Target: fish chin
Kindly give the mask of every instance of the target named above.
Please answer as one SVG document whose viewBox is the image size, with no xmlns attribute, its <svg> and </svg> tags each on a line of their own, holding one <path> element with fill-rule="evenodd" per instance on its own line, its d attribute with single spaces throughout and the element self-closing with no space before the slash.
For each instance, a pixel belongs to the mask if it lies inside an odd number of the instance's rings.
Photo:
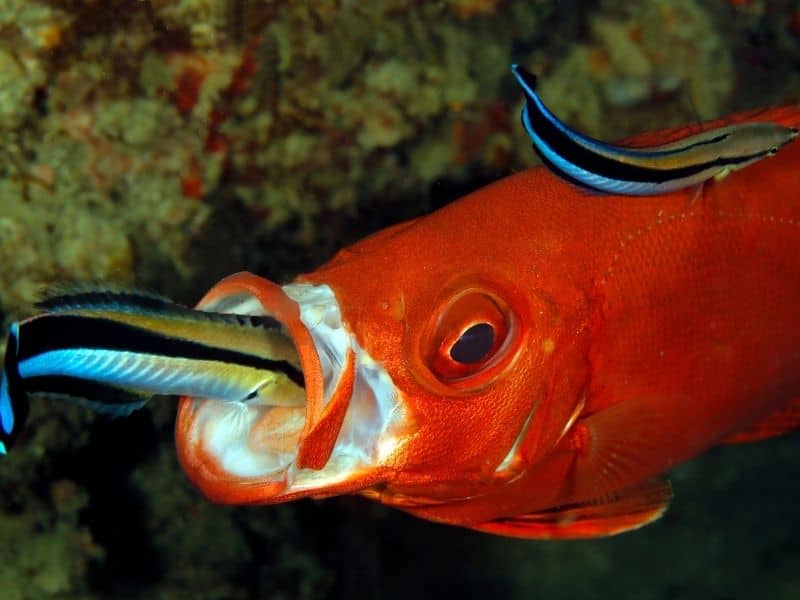
<svg viewBox="0 0 800 600">
<path fill-rule="evenodd" d="M 189 477 L 212 500 L 231 503 L 274 503 L 305 496 L 320 496 L 359 491 L 382 480 L 410 429 L 401 396 L 388 374 L 358 343 L 345 326 L 333 291 L 328 286 L 296 283 L 281 287 L 247 273 L 220 282 L 197 306 L 203 310 L 275 317 L 295 346 L 305 381 L 305 389 L 281 377 L 253 399 L 240 402 L 225 402 L 200 398 L 183 398 L 179 411 L 176 434 L 179 457 Z"/>
</svg>

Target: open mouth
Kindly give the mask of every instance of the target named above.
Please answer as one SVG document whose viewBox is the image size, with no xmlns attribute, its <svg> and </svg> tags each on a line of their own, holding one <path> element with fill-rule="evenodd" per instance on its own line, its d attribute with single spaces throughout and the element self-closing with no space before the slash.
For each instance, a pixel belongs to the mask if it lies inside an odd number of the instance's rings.
<svg viewBox="0 0 800 600">
<path fill-rule="evenodd" d="M 386 371 L 361 348 L 343 324 L 338 304 L 332 290 L 326 285 L 292 284 L 281 287 L 245 272 L 222 281 L 199 303 L 198 308 L 217 312 L 271 316 L 280 323 L 281 329 L 268 334 L 286 336 L 298 353 L 291 362 L 301 369 L 305 385 L 277 372 L 254 397 L 233 403 L 199 398 L 182 399 L 175 433 L 180 459 L 191 479 L 212 499 L 223 502 L 276 502 L 307 495 L 326 495 L 335 484 L 337 493 L 361 489 L 380 481 L 409 428 L 400 396 Z"/>
</svg>

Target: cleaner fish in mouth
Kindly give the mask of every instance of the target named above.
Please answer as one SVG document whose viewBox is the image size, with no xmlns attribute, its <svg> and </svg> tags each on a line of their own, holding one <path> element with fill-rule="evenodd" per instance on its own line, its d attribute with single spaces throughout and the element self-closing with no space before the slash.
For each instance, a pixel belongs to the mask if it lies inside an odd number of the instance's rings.
<svg viewBox="0 0 800 600">
<path fill-rule="evenodd" d="M 114 290 L 79 288 L 55 294 L 36 305 L 44 312 L 10 327 L 0 388 L 0 453 L 6 453 L 22 429 L 28 410 L 28 394 L 35 392 L 73 397 L 97 411 L 113 415 L 125 415 L 142 406 L 153 395 L 195 395 L 233 403 L 262 403 L 269 388 L 270 406 L 300 406 L 304 405 L 303 380 L 294 346 L 281 330 L 280 323 L 267 317 L 234 315 L 194 311 L 157 296 Z"/>
</svg>

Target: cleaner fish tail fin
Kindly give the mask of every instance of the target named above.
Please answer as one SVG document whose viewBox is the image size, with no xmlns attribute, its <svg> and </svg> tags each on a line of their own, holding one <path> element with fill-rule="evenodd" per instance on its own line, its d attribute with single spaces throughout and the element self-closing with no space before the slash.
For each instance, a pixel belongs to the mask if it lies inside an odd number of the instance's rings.
<svg viewBox="0 0 800 600">
<path fill-rule="evenodd" d="M 18 364 L 18 323 L 13 323 L 9 331 L 2 371 L 0 375 L 0 455 L 5 454 L 13 444 L 22 428 L 28 415 L 28 399 L 27 394 L 23 387 Z"/>
</svg>

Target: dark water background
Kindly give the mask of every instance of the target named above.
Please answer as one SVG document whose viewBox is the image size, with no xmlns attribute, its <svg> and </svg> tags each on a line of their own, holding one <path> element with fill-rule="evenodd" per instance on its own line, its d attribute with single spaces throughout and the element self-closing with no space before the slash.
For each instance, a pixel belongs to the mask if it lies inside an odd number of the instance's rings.
<svg viewBox="0 0 800 600">
<path fill-rule="evenodd" d="M 629 3 L 621 1 L 375 3 L 370 11 L 339 2 L 10 2 L 0 12 L 0 67 L 20 73 L 0 80 L 0 228 L 0 310 L 7 321 L 30 313 L 31 288 L 69 279 L 112 280 L 156 290 L 191 304 L 222 275 L 246 268 L 279 281 L 314 268 L 340 247 L 389 224 L 436 209 L 470 190 L 536 162 L 517 122 L 521 98 L 507 67 L 517 61 L 543 73 L 543 88 L 562 90 L 553 109 L 579 128 L 608 139 L 761 106 L 797 101 L 800 93 L 800 7 L 790 1 Z M 178 467 L 172 446 L 173 406 L 162 404 L 115 422 L 97 419 L 76 407 L 36 403 L 29 433 L 0 468 L 0 598 L 566 598 L 715 599 L 800 598 L 800 446 L 796 435 L 752 445 L 716 448 L 672 473 L 675 498 L 666 516 L 650 527 L 611 539 L 575 542 L 534 542 L 504 539 L 424 522 L 355 497 L 303 502 L 277 507 L 218 507 L 193 490 Z M 388 82 L 363 83 L 393 60 Z M 224 69 L 237 72 L 234 82 L 212 83 Z M 412 72 L 408 92 L 390 82 Z M 637 47 L 648 62 L 627 61 Z M 642 6 L 665 6 L 662 19 Z M 255 48 L 255 67 L 245 61 L 247 48 Z M 428 93 L 437 97 L 428 104 L 413 99 Z M 139 130 L 127 124 L 152 115 Z M 309 138 L 318 151 L 300 151 Z"/>
</svg>

